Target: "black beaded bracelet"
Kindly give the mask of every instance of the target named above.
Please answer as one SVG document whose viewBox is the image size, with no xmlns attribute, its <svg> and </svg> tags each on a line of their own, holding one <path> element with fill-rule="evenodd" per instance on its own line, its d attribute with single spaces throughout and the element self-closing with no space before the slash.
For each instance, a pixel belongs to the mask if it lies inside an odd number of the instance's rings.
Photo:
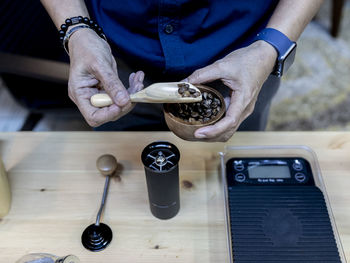
<svg viewBox="0 0 350 263">
<path fill-rule="evenodd" d="M 89 26 L 92 29 L 102 38 L 106 40 L 106 37 L 101 27 L 96 23 L 92 20 L 87 17 L 77 16 L 79 17 L 72 17 L 65 20 L 65 23 L 60 26 L 59 34 L 59 38 L 63 45 L 64 43 L 65 35 L 66 35 L 68 27 L 74 25 L 81 24 L 85 24 Z"/>
</svg>

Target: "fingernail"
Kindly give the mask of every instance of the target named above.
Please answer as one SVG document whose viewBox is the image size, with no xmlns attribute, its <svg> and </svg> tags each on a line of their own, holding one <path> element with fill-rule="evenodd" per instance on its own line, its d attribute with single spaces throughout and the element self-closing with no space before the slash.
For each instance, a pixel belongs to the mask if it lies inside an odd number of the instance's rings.
<svg viewBox="0 0 350 263">
<path fill-rule="evenodd" d="M 139 82 L 143 82 L 144 78 L 144 74 L 140 74 L 138 78 Z"/>
<path fill-rule="evenodd" d="M 206 135 L 202 133 L 199 133 L 194 136 L 197 138 L 201 138 L 199 139 L 204 138 L 206 137 Z"/>
<path fill-rule="evenodd" d="M 125 91 L 120 91 L 117 93 L 117 97 L 116 99 L 121 105 L 125 105 L 128 101 L 129 100 L 128 95 Z"/>
</svg>

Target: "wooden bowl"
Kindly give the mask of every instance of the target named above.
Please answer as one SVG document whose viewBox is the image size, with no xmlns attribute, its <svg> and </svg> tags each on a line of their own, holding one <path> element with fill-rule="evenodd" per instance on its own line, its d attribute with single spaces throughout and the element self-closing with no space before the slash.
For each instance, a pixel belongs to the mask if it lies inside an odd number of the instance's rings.
<svg viewBox="0 0 350 263">
<path fill-rule="evenodd" d="M 218 91 L 213 88 L 207 86 L 201 85 L 195 85 L 202 93 L 206 91 L 206 92 L 210 92 L 215 94 L 219 98 L 221 102 L 221 109 L 218 114 L 209 121 L 205 123 L 201 124 L 192 124 L 176 116 L 171 112 L 174 107 L 172 107 L 172 104 L 164 104 L 164 114 L 167 125 L 170 130 L 176 135 L 181 138 L 185 140 L 192 141 L 200 141 L 206 139 L 199 139 L 194 136 L 194 132 L 199 128 L 207 126 L 212 125 L 221 119 L 224 115 L 226 110 L 225 106 L 224 97 Z"/>
</svg>

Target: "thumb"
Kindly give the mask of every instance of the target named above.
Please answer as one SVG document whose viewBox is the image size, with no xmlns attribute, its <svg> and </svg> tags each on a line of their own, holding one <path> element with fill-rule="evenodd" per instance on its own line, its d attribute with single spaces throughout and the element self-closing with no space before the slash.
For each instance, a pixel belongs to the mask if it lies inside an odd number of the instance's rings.
<svg viewBox="0 0 350 263">
<path fill-rule="evenodd" d="M 186 81 L 187 81 L 193 84 L 199 84 L 209 82 L 216 80 L 220 78 L 220 72 L 218 67 L 216 64 L 212 64 L 210 65 L 205 67 L 197 70 L 193 72 L 190 76 L 187 77 Z"/>
<path fill-rule="evenodd" d="M 120 80 L 117 73 L 111 69 L 105 69 L 100 71 L 99 72 L 99 79 L 103 87 L 106 92 L 117 106 L 122 107 L 126 106 L 129 102 L 130 98 L 128 93 L 122 82 Z"/>
</svg>

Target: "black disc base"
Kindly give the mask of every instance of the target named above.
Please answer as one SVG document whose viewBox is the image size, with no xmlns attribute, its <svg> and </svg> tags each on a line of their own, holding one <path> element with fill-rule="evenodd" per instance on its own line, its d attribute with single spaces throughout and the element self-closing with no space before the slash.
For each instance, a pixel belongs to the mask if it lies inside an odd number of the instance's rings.
<svg viewBox="0 0 350 263">
<path fill-rule="evenodd" d="M 108 225 L 101 223 L 100 222 L 99 226 L 92 224 L 85 229 L 82 235 L 82 243 L 85 248 L 91 251 L 96 252 L 100 251 L 104 249 L 109 245 L 111 241 L 113 236 L 112 231 Z"/>
</svg>

